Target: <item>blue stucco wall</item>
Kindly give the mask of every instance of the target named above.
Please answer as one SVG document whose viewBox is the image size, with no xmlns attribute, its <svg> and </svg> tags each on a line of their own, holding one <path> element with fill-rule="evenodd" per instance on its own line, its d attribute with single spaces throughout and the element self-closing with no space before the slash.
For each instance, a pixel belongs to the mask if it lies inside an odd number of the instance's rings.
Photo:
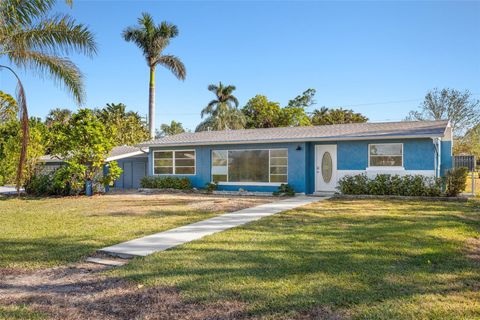
<svg viewBox="0 0 480 320">
<path fill-rule="evenodd" d="M 288 148 L 288 182 L 298 192 L 313 193 L 315 182 L 315 144 L 337 144 L 337 170 L 365 170 L 368 166 L 368 143 L 404 143 L 404 170 L 435 170 L 435 148 L 431 139 L 403 139 L 399 140 L 370 140 L 354 141 L 287 143 L 262 144 L 222 145 L 187 147 L 180 147 L 150 148 L 148 167 L 148 174 L 153 176 L 153 151 L 162 150 L 196 150 L 196 175 L 187 175 L 195 188 L 203 188 L 211 179 L 211 150 L 220 150 L 259 149 L 278 148 Z M 220 185 L 218 190 L 237 191 L 241 189 L 252 191 L 269 192 L 277 190 L 278 186 L 231 185 Z M 442 165 L 451 166 L 451 156 L 444 155 L 443 151 L 448 151 L 448 144 L 444 147 L 442 142 Z M 298 146 L 302 150 L 297 150 Z"/>
<path fill-rule="evenodd" d="M 441 165 L 440 167 L 441 175 L 444 176 L 447 170 L 452 168 L 453 166 L 452 146 L 452 142 L 450 141 L 441 141 Z"/>
<path fill-rule="evenodd" d="M 315 145 L 333 144 L 337 144 L 337 170 L 366 170 L 368 166 L 368 145 L 374 143 L 403 143 L 404 153 L 404 166 L 405 170 L 435 170 L 435 149 L 432 139 L 397 139 L 395 140 L 375 140 L 343 141 L 324 143 L 326 142 L 314 142 L 308 143 L 307 152 L 308 163 L 306 183 L 306 193 L 313 193 L 315 186 Z"/>
</svg>

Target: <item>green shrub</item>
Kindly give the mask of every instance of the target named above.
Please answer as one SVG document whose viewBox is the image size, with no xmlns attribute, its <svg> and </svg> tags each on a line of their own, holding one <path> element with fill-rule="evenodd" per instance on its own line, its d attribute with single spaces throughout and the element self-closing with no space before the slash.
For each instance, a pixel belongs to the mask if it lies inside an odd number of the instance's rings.
<svg viewBox="0 0 480 320">
<path fill-rule="evenodd" d="M 26 193 L 30 195 L 39 196 L 45 196 L 52 195 L 53 174 L 36 174 L 31 176 L 29 180 L 25 182 L 24 188 Z"/>
<path fill-rule="evenodd" d="M 168 176 L 164 177 L 152 177 L 146 176 L 141 179 L 140 184 L 141 188 L 164 189 L 169 189 L 188 190 L 192 189 L 192 187 L 190 179 L 186 177 L 172 177 Z"/>
<path fill-rule="evenodd" d="M 441 196 L 441 184 L 439 179 L 432 178 L 419 175 L 408 175 L 404 176 L 384 174 L 378 174 L 372 179 L 368 178 L 364 173 L 360 175 L 346 176 L 339 180 L 339 184 L 338 188 L 341 193 L 351 195 L 385 195 L 408 196 Z"/>
<path fill-rule="evenodd" d="M 466 185 L 467 179 L 468 169 L 464 167 L 459 167 L 461 168 L 456 168 L 448 170 L 445 177 L 446 191 L 447 196 L 457 196 L 466 189 Z"/>
<path fill-rule="evenodd" d="M 277 191 L 273 192 L 273 195 L 276 196 L 293 196 L 295 195 L 295 191 L 293 187 L 291 185 L 287 184 L 281 184 L 278 189 Z"/>
<path fill-rule="evenodd" d="M 217 190 L 218 186 L 218 183 L 214 182 L 207 182 L 205 186 L 205 190 L 209 193 L 213 193 L 213 191 Z"/>
<path fill-rule="evenodd" d="M 344 194 L 355 195 L 360 195 L 369 194 L 369 190 L 368 183 L 369 179 L 364 173 L 359 175 L 349 175 L 344 177 L 340 179 L 338 188 L 340 192 Z"/>
</svg>

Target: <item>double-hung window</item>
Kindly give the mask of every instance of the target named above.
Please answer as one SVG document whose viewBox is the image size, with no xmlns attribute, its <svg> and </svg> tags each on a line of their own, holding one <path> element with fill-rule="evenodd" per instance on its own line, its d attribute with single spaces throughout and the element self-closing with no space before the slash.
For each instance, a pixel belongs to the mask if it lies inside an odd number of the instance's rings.
<svg viewBox="0 0 480 320">
<path fill-rule="evenodd" d="M 187 175 L 191 175 L 195 174 L 195 150 L 178 150 L 176 151 L 156 151 L 153 153 L 154 159 L 154 174 L 166 174 Z"/>
<path fill-rule="evenodd" d="M 212 181 L 216 182 L 239 183 L 287 183 L 288 179 L 288 149 L 249 149 L 247 150 L 212 150 Z"/>
<path fill-rule="evenodd" d="M 403 167 L 403 143 L 383 143 L 381 144 L 369 144 L 369 167 Z"/>
</svg>

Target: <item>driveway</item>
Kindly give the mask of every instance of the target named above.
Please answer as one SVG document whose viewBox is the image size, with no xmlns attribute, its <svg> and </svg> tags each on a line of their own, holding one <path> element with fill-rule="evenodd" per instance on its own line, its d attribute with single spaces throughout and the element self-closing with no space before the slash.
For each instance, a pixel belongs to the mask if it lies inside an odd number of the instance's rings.
<svg viewBox="0 0 480 320">
<path fill-rule="evenodd" d="M 12 194 L 16 193 L 16 191 L 15 187 L 11 186 L 0 186 L 0 194 Z M 20 190 L 23 191 L 23 189 Z"/>
</svg>

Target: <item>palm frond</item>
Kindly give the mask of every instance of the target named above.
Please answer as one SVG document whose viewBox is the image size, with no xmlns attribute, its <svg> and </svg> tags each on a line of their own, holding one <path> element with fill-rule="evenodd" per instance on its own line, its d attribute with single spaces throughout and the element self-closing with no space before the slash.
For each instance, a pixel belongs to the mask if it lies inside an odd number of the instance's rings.
<svg viewBox="0 0 480 320">
<path fill-rule="evenodd" d="M 17 51 L 9 54 L 9 59 L 19 67 L 35 69 L 44 75 L 50 75 L 59 83 L 64 84 L 80 105 L 82 104 L 84 99 L 83 76 L 77 66 L 68 59 L 51 55 L 47 55 L 39 52 L 31 51 Z"/>
<path fill-rule="evenodd" d="M 0 38 L 7 41 L 3 41 L 5 50 L 37 50 L 54 54 L 64 53 L 68 55 L 71 51 L 84 54 L 91 57 L 97 53 L 97 46 L 93 35 L 86 26 L 79 24 L 68 15 L 57 15 L 57 16 L 45 18 L 34 24 L 25 28 L 13 28 L 4 27 L 0 28 Z"/>
<path fill-rule="evenodd" d="M 218 86 L 213 84 L 211 84 L 208 86 L 208 90 L 214 93 L 216 93 L 218 89 Z"/>
<path fill-rule="evenodd" d="M 47 13 L 55 4 L 56 0 L 2 0 L 0 3 L 0 21 L 5 25 L 13 25 L 17 24 L 24 25 L 28 25 L 32 23 L 36 19 L 41 17 Z"/>
<path fill-rule="evenodd" d="M 214 110 L 215 106 L 220 102 L 217 100 L 211 100 L 208 105 L 203 109 L 202 108 L 201 114 L 202 119 L 206 114 L 212 114 Z"/>
<path fill-rule="evenodd" d="M 148 32 L 153 34 L 154 28 L 155 30 L 155 26 L 153 18 L 149 13 L 145 12 L 143 12 L 141 16 L 138 20 L 139 25 L 143 28 L 142 29 Z"/>
<path fill-rule="evenodd" d="M 239 104 L 239 103 L 238 99 L 235 96 L 231 95 L 227 98 L 227 102 L 233 102 L 235 106 L 235 108 L 238 108 Z"/>
<path fill-rule="evenodd" d="M 178 27 L 175 25 L 171 23 L 164 21 L 156 28 L 158 32 L 157 36 L 170 39 L 170 38 L 174 38 L 178 36 L 179 32 Z"/>
<path fill-rule="evenodd" d="M 148 44 L 146 40 L 147 40 L 144 32 L 140 28 L 131 26 L 132 27 L 128 27 L 123 31 L 122 35 L 125 41 L 135 43 L 141 50 L 145 52 Z"/>
<path fill-rule="evenodd" d="M 157 63 L 158 63 L 163 66 L 170 70 L 177 78 L 181 80 L 185 80 L 186 76 L 186 69 L 183 63 L 179 58 L 173 55 L 163 55 L 158 58 Z"/>
</svg>

